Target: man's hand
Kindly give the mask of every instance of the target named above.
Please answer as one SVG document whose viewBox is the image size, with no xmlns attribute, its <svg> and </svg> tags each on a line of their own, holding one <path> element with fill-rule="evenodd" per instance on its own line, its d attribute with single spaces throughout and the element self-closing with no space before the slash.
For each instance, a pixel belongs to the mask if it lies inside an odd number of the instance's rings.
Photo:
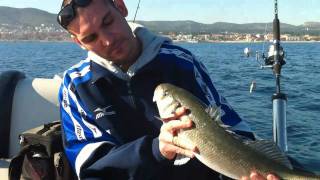
<svg viewBox="0 0 320 180">
<path fill-rule="evenodd" d="M 191 128 L 193 124 L 191 120 L 186 115 L 186 109 L 182 107 L 181 107 L 176 110 L 176 111 L 174 116 L 164 120 L 165 123 L 162 126 L 160 130 L 159 139 L 159 148 L 162 155 L 166 158 L 170 160 L 171 160 L 176 157 L 177 154 L 181 154 L 189 157 L 192 158 L 194 157 L 194 152 L 198 151 L 197 150 L 196 146 L 193 145 L 189 142 L 178 137 L 177 135 L 180 129 L 186 129 Z"/>
<path fill-rule="evenodd" d="M 252 173 L 251 171 L 250 178 L 248 177 L 242 177 L 241 180 L 279 180 L 279 178 L 272 174 L 268 174 L 267 177 L 268 178 L 265 178 L 261 175 L 258 173 L 253 171 Z"/>
</svg>

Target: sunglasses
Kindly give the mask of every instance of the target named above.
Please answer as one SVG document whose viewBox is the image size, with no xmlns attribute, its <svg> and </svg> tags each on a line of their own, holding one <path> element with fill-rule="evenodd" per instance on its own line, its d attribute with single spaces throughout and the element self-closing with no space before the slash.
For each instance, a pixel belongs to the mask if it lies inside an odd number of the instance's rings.
<svg viewBox="0 0 320 180">
<path fill-rule="evenodd" d="M 76 11 L 75 7 L 84 7 L 88 6 L 91 2 L 91 0 L 71 0 L 71 2 L 63 7 L 62 8 L 58 14 L 57 16 L 57 20 L 60 25 L 65 29 L 67 30 L 67 27 L 72 21 L 76 16 Z"/>
</svg>

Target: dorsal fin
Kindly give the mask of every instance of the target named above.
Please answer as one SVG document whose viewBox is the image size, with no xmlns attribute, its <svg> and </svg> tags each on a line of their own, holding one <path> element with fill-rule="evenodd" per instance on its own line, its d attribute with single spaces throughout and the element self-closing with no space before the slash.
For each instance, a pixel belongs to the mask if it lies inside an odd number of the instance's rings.
<svg viewBox="0 0 320 180">
<path fill-rule="evenodd" d="M 257 140 L 255 141 L 250 141 L 246 142 L 247 145 L 259 152 L 265 155 L 269 158 L 289 168 L 289 169 L 293 169 L 293 167 L 288 158 L 278 147 L 274 142 L 267 140 Z"/>
</svg>

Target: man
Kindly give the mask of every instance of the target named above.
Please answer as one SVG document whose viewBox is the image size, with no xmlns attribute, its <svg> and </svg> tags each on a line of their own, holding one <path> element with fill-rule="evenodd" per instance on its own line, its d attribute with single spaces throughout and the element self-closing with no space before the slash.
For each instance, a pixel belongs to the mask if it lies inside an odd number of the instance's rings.
<svg viewBox="0 0 320 180">
<path fill-rule="evenodd" d="M 61 105 L 61 115 L 64 133 L 65 151 L 68 158 L 78 177 L 82 179 L 197 179 L 203 180 L 216 178 L 220 175 L 208 168 L 194 158 L 184 166 L 173 166 L 177 154 L 193 157 L 197 147 L 179 138 L 179 146 L 172 141 L 178 130 L 192 127 L 192 121 L 183 122 L 175 119 L 183 118 L 186 113 L 184 107 L 178 108 L 168 123 L 164 124 L 156 118 L 158 114 L 156 106 L 152 101 L 153 92 L 156 86 L 161 83 L 170 83 L 185 88 L 199 98 L 207 105 L 216 105 L 222 108 L 222 122 L 231 126 L 235 132 L 248 138 L 255 139 L 247 125 L 239 117 L 227 103 L 225 99 L 218 94 L 211 81 L 203 65 L 188 51 L 172 44 L 170 40 L 153 34 L 143 27 L 133 24 L 129 26 L 125 19 L 128 13 L 123 0 L 64 0 L 61 11 L 58 15 L 58 23 L 72 34 L 73 40 L 83 48 L 89 51 L 88 58 L 66 71 L 60 91 L 59 98 Z M 255 178 L 261 178 L 255 174 Z"/>
</svg>

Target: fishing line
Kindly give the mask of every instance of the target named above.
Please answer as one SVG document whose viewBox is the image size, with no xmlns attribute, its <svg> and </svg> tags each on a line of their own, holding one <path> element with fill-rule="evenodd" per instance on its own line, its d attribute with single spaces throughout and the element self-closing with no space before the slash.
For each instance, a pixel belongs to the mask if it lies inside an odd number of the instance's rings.
<svg viewBox="0 0 320 180">
<path fill-rule="evenodd" d="M 135 13 L 135 15 L 133 21 L 134 22 L 135 22 L 138 10 L 139 10 L 140 6 L 140 1 L 142 0 L 139 0 L 138 3 Z"/>
<path fill-rule="evenodd" d="M 266 23 L 265 28 L 264 36 L 264 40 L 263 45 L 262 52 L 265 52 L 265 47 L 266 41 L 267 41 L 265 37 L 267 34 L 268 23 Z"/>
</svg>

